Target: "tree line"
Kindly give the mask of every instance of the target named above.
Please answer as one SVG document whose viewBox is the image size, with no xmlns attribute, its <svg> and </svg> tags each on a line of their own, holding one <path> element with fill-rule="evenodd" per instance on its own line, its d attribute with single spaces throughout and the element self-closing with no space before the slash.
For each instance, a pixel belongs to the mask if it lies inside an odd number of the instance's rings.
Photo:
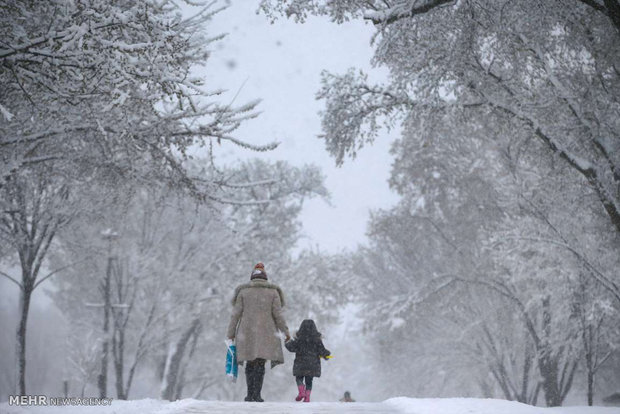
<svg viewBox="0 0 620 414">
<path fill-rule="evenodd" d="M 373 64 L 390 69 L 388 83 L 370 84 L 367 74 L 353 68 L 343 74 L 325 73 L 317 98 L 324 101 L 322 140 L 338 165 L 377 139 L 380 129 L 401 131 L 392 148 L 393 159 L 390 186 L 401 198 L 392 209 L 376 211 L 369 220 L 369 245 L 359 249 L 352 273 L 370 283 L 365 301 L 372 326 L 378 325 L 377 345 L 386 364 L 397 370 L 400 381 L 385 381 L 402 392 L 429 395 L 462 393 L 499 397 L 532 404 L 561 405 L 576 382 L 582 377 L 588 404 L 592 404 L 597 383 L 604 393 L 617 391 L 620 290 L 620 214 L 620 3 L 616 1 L 538 1 L 433 0 L 343 1 L 263 0 L 261 9 L 273 19 L 285 16 L 302 22 L 309 16 L 325 16 L 337 24 L 360 18 L 375 25 Z"/>
<path fill-rule="evenodd" d="M 212 46 L 222 35 L 209 33 L 210 21 L 224 6 L 216 2 L 179 4 L 173 1 L 17 1 L 1 1 L 0 95 L 0 253 L 4 265 L 1 274 L 19 289 L 19 317 L 16 334 L 15 394 L 27 394 L 27 331 L 32 293 L 43 283 L 56 276 L 54 299 L 72 323 L 85 328 L 68 341 L 75 375 L 81 376 L 82 389 L 94 380 L 102 396 L 108 392 L 108 365 L 114 374 L 117 398 L 128 398 L 136 370 L 145 358 L 154 358 L 160 366 L 163 399 L 181 395 L 188 355 L 196 351 L 197 339 L 205 324 L 220 323 L 204 317 L 222 299 L 221 278 L 237 269 L 234 264 L 274 250 L 283 262 L 299 231 L 297 216 L 303 198 L 327 195 L 320 172 L 314 167 L 293 167 L 284 162 L 268 163 L 258 160 L 231 167 L 219 166 L 215 161 L 217 147 L 227 145 L 258 153 L 276 148 L 276 142 L 256 143 L 235 135 L 240 124 L 255 117 L 257 101 L 240 104 L 221 102 L 222 88 L 194 74 L 208 60 Z M 211 377 L 203 377 L 191 383 L 199 390 L 210 385 Z"/>
</svg>

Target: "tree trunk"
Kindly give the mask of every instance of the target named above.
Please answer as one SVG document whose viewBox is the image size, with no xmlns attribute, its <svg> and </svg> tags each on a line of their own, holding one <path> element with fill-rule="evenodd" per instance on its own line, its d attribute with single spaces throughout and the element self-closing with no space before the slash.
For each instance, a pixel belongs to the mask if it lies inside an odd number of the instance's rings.
<svg viewBox="0 0 620 414">
<path fill-rule="evenodd" d="M 561 346 L 556 350 L 553 350 L 551 332 L 551 309 L 550 305 L 551 301 L 550 297 L 546 296 L 542 301 L 542 324 L 543 339 L 539 342 L 537 347 L 538 357 L 538 363 L 541 377 L 542 387 L 544 393 L 547 406 L 552 407 L 561 406 L 572 385 L 577 366 L 577 361 L 573 358 L 569 358 L 570 350 L 570 345 L 566 344 Z"/>
<path fill-rule="evenodd" d="M 588 406 L 592 406 L 593 402 L 593 392 L 594 376 L 593 349 L 591 348 L 592 344 L 592 326 L 588 326 L 584 328 L 583 327 L 582 336 L 584 342 L 585 354 L 585 361 L 587 376 L 587 396 Z"/>
<path fill-rule="evenodd" d="M 590 370 L 589 369 L 587 376 L 587 387 L 588 385 L 587 394 L 588 406 L 592 406 L 593 404 L 594 384 L 594 374 L 595 373 Z"/>
<path fill-rule="evenodd" d="M 110 291 L 112 264 L 112 258 L 108 256 L 108 261 L 106 271 L 106 276 L 103 287 L 104 303 L 103 339 L 101 362 L 101 371 L 98 378 L 99 398 L 107 398 L 107 379 L 108 365 L 109 343 L 109 325 L 111 300 L 110 296 L 111 292 Z"/>
<path fill-rule="evenodd" d="M 22 285 L 20 293 L 19 306 L 20 318 L 17 329 L 16 336 L 16 362 L 17 366 L 16 391 L 17 395 L 26 395 L 26 386 L 25 382 L 26 370 L 26 345 L 27 323 L 29 313 L 29 309 L 33 287 L 31 283 L 27 282 Z M 29 278 L 23 277 L 24 281 L 31 279 Z"/>
<path fill-rule="evenodd" d="M 115 367 L 115 380 L 116 386 L 117 398 L 121 400 L 127 400 L 128 396 L 124 384 L 124 331 L 121 329 L 116 330 L 116 335 L 113 341 L 114 369 Z"/>
<path fill-rule="evenodd" d="M 150 327 L 154 317 L 156 309 L 156 302 L 154 302 L 150 309 L 146 324 L 139 338 L 137 346 L 135 352 L 133 361 L 129 369 L 128 374 L 127 381 L 125 389 L 125 397 L 128 399 L 131 388 L 134 375 L 137 366 L 141 359 L 145 353 L 145 345 L 144 343 L 147 337 L 147 332 L 149 327 Z M 161 375 L 158 377 L 161 382 Z M 156 368 L 159 370 L 159 367 Z M 165 360 L 164 365 L 165 367 Z"/>
<path fill-rule="evenodd" d="M 520 395 L 516 401 L 531 405 L 536 405 L 537 396 L 540 389 L 540 383 L 536 384 L 533 388 L 530 383 L 531 378 L 530 378 L 534 360 L 534 356 L 532 346 L 526 343 L 524 354 L 523 373 L 522 371 L 521 391 Z"/>
<path fill-rule="evenodd" d="M 527 403 L 530 405 L 536 406 L 542 385 L 541 382 L 538 382 L 536 386 L 533 394 L 531 399 L 532 400 Z"/>
<path fill-rule="evenodd" d="M 200 322 L 199 318 L 195 318 L 192 322 L 188 329 L 183 333 L 175 345 L 174 349 L 168 358 L 164 375 L 164 381 L 161 393 L 161 398 L 166 400 L 173 401 L 181 367 L 181 363 L 187 344 L 198 327 Z"/>
<path fill-rule="evenodd" d="M 179 373 L 179 378 L 177 382 L 177 387 L 176 387 L 174 399 L 178 400 L 182 399 L 182 394 L 185 383 L 184 377 L 185 373 L 184 369 Z"/>
<path fill-rule="evenodd" d="M 178 377 L 175 394 L 175 400 L 182 399 L 182 395 L 185 384 L 185 378 L 187 367 L 193 356 L 196 349 L 197 344 L 200 333 L 200 325 L 199 323 L 192 335 L 192 342 L 188 356 L 186 360 L 183 364 Z"/>
<path fill-rule="evenodd" d="M 587 318 L 582 310 L 580 320 L 582 325 L 581 328 L 581 337 L 583 342 L 585 367 L 587 380 L 587 396 L 588 406 L 593 406 L 593 400 L 596 372 L 600 366 L 599 361 L 599 352 L 598 337 L 603 321 L 602 316 L 594 326 Z"/>
<path fill-rule="evenodd" d="M 542 386 L 545 398 L 546 405 L 549 407 L 556 407 L 562 405 L 562 398 L 560 390 L 558 388 L 558 365 L 554 358 L 550 356 L 546 356 L 540 359 L 540 370 L 542 378 Z"/>
<path fill-rule="evenodd" d="M 550 344 L 549 343 L 551 335 L 551 317 L 550 304 L 551 300 L 549 296 L 542 298 L 542 325 L 543 341 L 539 346 L 538 353 L 539 351 L 539 367 L 542 380 L 542 386 L 547 406 L 550 407 L 561 406 L 562 402 L 561 392 L 558 386 L 558 363 L 557 358 L 553 356 Z"/>
</svg>

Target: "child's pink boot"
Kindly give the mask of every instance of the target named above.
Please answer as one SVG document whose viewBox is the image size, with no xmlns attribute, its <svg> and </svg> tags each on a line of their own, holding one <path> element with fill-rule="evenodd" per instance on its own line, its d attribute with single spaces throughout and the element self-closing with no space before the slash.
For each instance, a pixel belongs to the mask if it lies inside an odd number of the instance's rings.
<svg viewBox="0 0 620 414">
<path fill-rule="evenodd" d="M 305 398 L 306 392 L 305 385 L 301 384 L 302 385 L 298 385 L 299 394 L 298 395 L 295 399 L 296 401 L 300 401 Z"/>
<path fill-rule="evenodd" d="M 305 391 L 304 400 L 302 401 L 306 402 L 310 402 L 310 398 L 311 390 L 307 390 Z"/>
</svg>

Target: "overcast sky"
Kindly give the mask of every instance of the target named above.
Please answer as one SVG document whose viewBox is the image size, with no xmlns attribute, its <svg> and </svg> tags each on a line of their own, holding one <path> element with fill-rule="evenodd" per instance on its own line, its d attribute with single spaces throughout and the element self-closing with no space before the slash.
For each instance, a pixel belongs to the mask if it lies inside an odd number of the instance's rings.
<svg viewBox="0 0 620 414">
<path fill-rule="evenodd" d="M 323 141 L 316 137 L 321 132 L 319 112 L 324 102 L 315 100 L 315 95 L 320 86 L 320 74 L 323 69 L 342 74 L 350 67 L 359 67 L 371 73 L 371 79 L 385 79 L 387 71 L 371 68 L 372 47 L 370 43 L 373 27 L 360 21 L 337 25 L 327 19 L 311 18 L 304 25 L 281 19 L 273 24 L 263 15 L 257 15 L 255 9 L 245 2 L 237 1 L 215 18 L 209 34 L 228 33 L 227 37 L 218 44 L 203 74 L 213 89 L 228 88 L 230 99 L 241 88 L 234 104 L 239 104 L 258 98 L 262 99 L 259 109 L 262 113 L 259 118 L 246 123 L 237 135 L 253 143 L 281 142 L 279 148 L 269 153 L 258 154 L 231 148 L 220 151 L 220 158 L 228 163 L 241 157 L 258 156 L 271 161 L 286 160 L 298 166 L 308 163 L 318 165 L 326 177 L 326 185 L 331 194 L 331 206 L 320 200 L 312 200 L 306 204 L 302 216 L 304 236 L 298 247 L 318 247 L 324 251 L 336 252 L 342 249 L 352 249 L 364 240 L 369 210 L 391 206 L 396 200 L 387 183 L 390 168 L 389 143 L 398 134 L 393 132 L 359 154 L 355 161 L 348 161 L 339 169 L 325 150 Z"/>
</svg>

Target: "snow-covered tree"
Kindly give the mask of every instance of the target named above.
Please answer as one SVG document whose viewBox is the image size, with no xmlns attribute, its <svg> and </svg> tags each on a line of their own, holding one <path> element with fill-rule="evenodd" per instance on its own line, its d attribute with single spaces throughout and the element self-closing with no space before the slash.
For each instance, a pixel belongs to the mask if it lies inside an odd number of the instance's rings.
<svg viewBox="0 0 620 414">
<path fill-rule="evenodd" d="M 559 405 L 570 390 L 580 356 L 580 329 L 572 295 L 581 276 L 588 276 L 607 291 L 596 298 L 601 305 L 614 297 L 616 319 L 620 300 L 616 271 L 620 238 L 620 180 L 619 67 L 618 1 L 413 1 L 349 1 L 265 0 L 260 6 L 272 19 L 282 14 L 302 21 L 310 14 L 327 15 L 340 24 L 350 19 L 366 19 L 376 26 L 374 63 L 390 69 L 389 83 L 372 85 L 365 74 L 352 69 L 343 75 L 326 74 L 317 98 L 325 100 L 322 140 L 339 165 L 374 140 L 382 126 L 402 128 L 402 138 L 393 145 L 394 162 L 390 184 L 403 197 L 395 209 L 376 213 L 371 222 L 372 274 L 388 275 L 380 281 L 391 293 L 374 302 L 390 333 L 393 325 L 414 326 L 412 312 L 421 302 L 461 306 L 468 291 L 475 288 L 479 295 L 497 295 L 496 301 L 520 316 L 511 320 L 522 339 L 516 341 L 498 329 L 486 329 L 491 335 L 481 343 L 491 361 L 509 353 L 535 365 L 547 405 Z M 504 396 L 532 402 L 538 385 L 523 388 L 514 386 L 521 379 L 514 375 L 493 375 Z M 482 319 L 474 309 L 465 308 L 480 335 L 483 325 L 500 328 L 499 319 Z M 493 351 L 500 343 L 514 348 Z"/>
<path fill-rule="evenodd" d="M 0 240 L 14 256 L 21 271 L 20 277 L 14 277 L 4 271 L 0 273 L 18 286 L 20 291 L 19 308 L 19 317 L 16 340 L 17 378 L 19 391 L 25 389 L 26 345 L 27 323 L 32 293 L 41 283 L 63 269 L 61 268 L 50 269 L 46 274 L 41 271 L 45 269 L 45 258 L 57 233 L 73 219 L 79 210 L 75 195 L 76 188 L 71 189 L 66 179 L 55 173 L 53 164 L 44 164 L 28 170 L 24 170 L 6 177 L 0 189 L 2 208 L 0 220 Z"/>
<path fill-rule="evenodd" d="M 18 393 L 25 394 L 25 338 L 28 304 L 32 291 L 40 282 L 39 271 L 55 235 L 72 218 L 62 200 L 72 200 L 77 186 L 97 181 L 115 188 L 121 181 L 147 182 L 162 181 L 183 189 L 200 199 L 217 199 L 222 177 L 210 176 L 210 180 L 197 180 L 182 165 L 190 147 L 203 146 L 211 151 L 214 144 L 230 143 L 250 150 L 261 151 L 272 149 L 277 144 L 255 145 L 234 137 L 234 131 L 243 121 L 255 116 L 255 101 L 237 106 L 216 100 L 222 89 L 194 75 L 194 69 L 205 64 L 217 35 L 208 36 L 209 22 L 221 7 L 215 1 L 199 5 L 194 2 L 186 2 L 195 14 L 185 19 L 177 2 L 144 0 L 132 2 L 95 0 L 81 1 L 54 0 L 43 2 L 0 1 L 1 38 L 0 49 L 0 166 L 0 209 L 5 229 L 2 252 L 7 255 L 6 245 L 15 247 L 8 253 L 20 256 L 22 271 L 20 286 L 23 309 L 18 331 Z M 62 182 L 42 183 L 27 182 L 38 175 Z M 57 192 L 59 196 L 53 205 L 44 200 Z M 31 185 L 39 190 L 37 194 L 19 185 Z M 73 207 L 87 209 L 86 205 L 74 202 Z"/>
<path fill-rule="evenodd" d="M 620 141 L 618 120 L 620 79 L 616 68 L 620 52 L 618 48 L 618 1 L 572 1 L 569 7 L 566 2 L 530 0 L 513 1 L 399 1 L 391 2 L 290 0 L 286 1 L 262 1 L 262 9 L 272 16 L 282 13 L 302 19 L 308 14 L 324 14 L 339 22 L 353 18 L 367 18 L 377 26 L 375 63 L 390 68 L 391 82 L 387 85 L 369 85 L 365 77 L 352 72 L 339 76 L 326 74 L 324 87 L 319 96 L 327 101 L 323 121 L 327 149 L 340 162 L 375 137 L 380 118 L 401 110 L 429 115 L 445 111 L 452 105 L 477 111 L 482 106 L 488 119 L 500 118 L 510 120 L 513 128 L 526 131 L 585 179 L 597 196 L 612 225 L 620 231 L 618 158 Z M 481 118 L 473 113 L 462 122 L 479 122 Z"/>
<path fill-rule="evenodd" d="M 602 287 L 592 282 L 591 278 L 582 275 L 574 291 L 575 298 L 574 305 L 574 310 L 577 315 L 582 342 L 583 354 L 583 362 L 582 369 L 586 377 L 587 399 L 588 405 L 593 405 L 596 380 L 602 367 L 606 366 L 616 349 L 620 332 L 616 323 L 617 318 L 614 314 L 614 309 L 610 302 L 612 300 L 604 295 Z"/>
<path fill-rule="evenodd" d="M 453 110 L 447 115 L 434 117 L 426 126 L 424 140 L 418 139 L 416 115 L 408 117 L 403 135 L 392 147 L 395 155 L 391 183 L 403 198 L 395 208 L 373 213 L 370 228 L 371 246 L 361 251 L 370 280 L 383 276 L 378 283 L 385 295 L 369 298 L 369 306 L 379 317 L 372 322 L 385 325 L 377 336 L 396 335 L 404 350 L 423 357 L 413 359 L 411 370 L 432 373 L 442 366 L 444 371 L 455 365 L 470 377 L 474 371 L 483 393 L 502 397 L 532 403 L 542 390 L 549 405 L 559 405 L 571 387 L 581 355 L 580 328 L 574 308 L 577 303 L 573 294 L 582 275 L 587 275 L 601 287 L 600 278 L 611 278 L 617 265 L 615 231 L 606 226 L 607 219 L 587 186 L 579 187 L 572 181 L 583 179 L 564 166 L 539 159 L 540 144 L 519 145 L 520 136 L 502 136 L 502 124 L 454 129 L 448 116 L 460 116 Z M 464 391 L 459 385 L 460 374 L 453 374 L 450 383 L 423 382 L 417 392 L 427 395 L 447 389 Z M 603 307 L 612 296 L 607 292 L 598 294 L 596 300 Z M 479 370 L 481 362 L 488 364 L 487 370 Z M 414 326 L 417 332 L 412 337 L 407 334 Z M 597 280 L 590 275 L 593 271 L 600 272 Z M 607 337 L 607 346 L 614 341 Z"/>
</svg>

